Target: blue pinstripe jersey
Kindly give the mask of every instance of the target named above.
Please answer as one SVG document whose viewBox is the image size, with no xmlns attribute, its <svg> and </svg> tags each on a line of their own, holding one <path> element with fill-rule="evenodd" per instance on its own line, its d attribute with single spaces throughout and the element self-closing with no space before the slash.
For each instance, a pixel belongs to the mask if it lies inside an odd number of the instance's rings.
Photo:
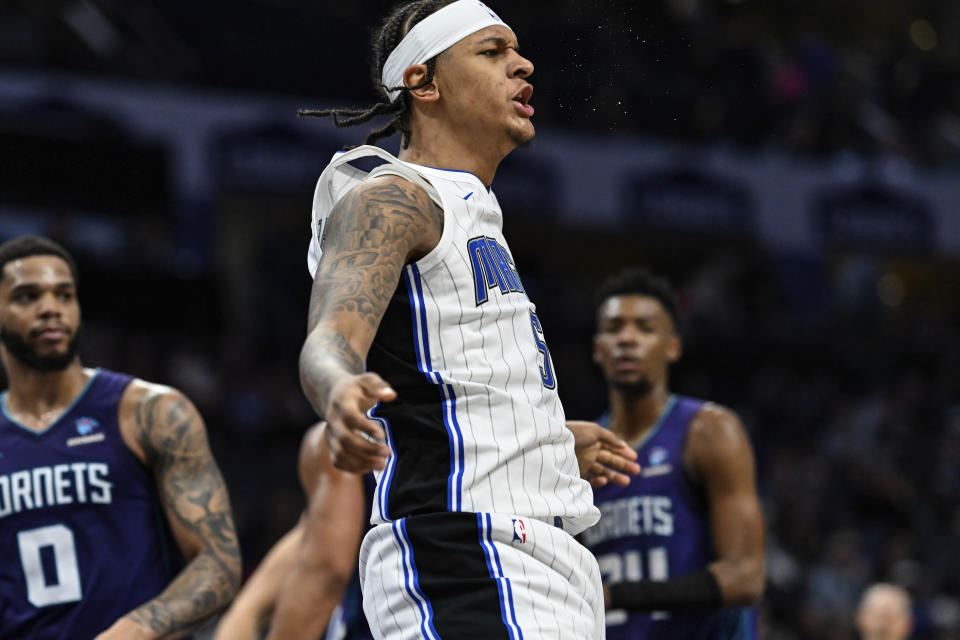
<svg viewBox="0 0 960 640">
<path fill-rule="evenodd" d="M 368 414 L 382 425 L 390 452 L 384 471 L 376 473 L 379 482 L 371 520 L 386 525 L 407 516 L 452 512 L 515 514 L 551 522 L 559 517 L 565 531 L 575 535 L 598 519 L 588 483 L 580 478 L 572 434 L 567 428 L 543 326 L 526 292 L 503 232 L 503 215 L 494 193 L 473 174 L 404 163 L 378 148 L 366 146 L 336 156 L 321 175 L 315 191 L 312 240 L 309 261 L 312 274 L 318 266 L 330 213 L 340 199 L 371 176 L 395 175 L 420 186 L 443 211 L 443 230 L 437 245 L 428 254 L 405 266 L 366 357 L 367 370 L 380 374 L 397 392 L 397 399 L 377 407 Z M 385 162 L 368 174 L 349 163 L 373 157 Z"/>
<path fill-rule="evenodd" d="M 691 483 L 683 467 L 683 452 L 690 424 L 703 405 L 703 401 L 673 395 L 648 436 L 637 448 L 642 471 L 627 487 L 609 485 L 595 490 L 594 499 L 602 514 L 600 523 L 583 534 L 586 544 L 597 557 L 605 583 L 647 580 L 662 580 L 701 570 L 715 559 L 707 504 L 699 489 Z M 607 639 L 613 640 L 754 640 L 757 636 L 755 609 L 724 609 L 705 613 L 630 613 L 623 611 L 609 611 L 607 615 Z M 605 426 L 607 419 L 605 415 L 600 420 Z"/>
</svg>

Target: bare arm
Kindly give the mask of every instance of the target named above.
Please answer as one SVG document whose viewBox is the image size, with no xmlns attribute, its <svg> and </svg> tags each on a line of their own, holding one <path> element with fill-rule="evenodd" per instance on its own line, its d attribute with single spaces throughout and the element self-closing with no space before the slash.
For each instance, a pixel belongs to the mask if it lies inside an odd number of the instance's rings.
<svg viewBox="0 0 960 640">
<path fill-rule="evenodd" d="M 121 430 L 128 445 L 152 470 L 162 506 L 175 538 L 188 563 L 161 594 L 129 613 L 103 634 L 102 638 L 182 638 L 230 602 L 237 590 L 240 571 L 240 554 L 226 487 L 209 447 L 203 421 L 192 403 L 177 390 L 138 382 L 132 384 L 121 403 Z"/>
<path fill-rule="evenodd" d="M 297 552 L 303 535 L 304 523 L 302 519 L 297 525 L 277 541 L 246 583 L 218 624 L 213 640 L 260 640 L 268 624 L 283 584 L 289 574 L 293 571 L 297 558 Z"/>
<path fill-rule="evenodd" d="M 708 403 L 698 414 L 690 428 L 684 454 L 685 467 L 696 483 L 704 488 L 709 506 L 712 538 L 717 559 L 702 570 L 672 577 L 664 581 L 627 582 L 604 586 L 604 595 L 607 608 L 637 611 L 677 611 L 751 605 L 761 597 L 764 583 L 763 530 L 762 516 L 754 480 L 754 458 L 750 445 L 740 421 L 732 411 Z"/>
<path fill-rule="evenodd" d="M 327 436 L 333 458 L 339 469 L 360 472 L 381 468 L 389 450 L 360 435 L 383 441 L 384 433 L 363 415 L 379 401 L 391 401 L 396 393 L 376 374 L 364 373 L 366 356 L 405 264 L 426 255 L 439 241 L 442 231 L 442 212 L 421 187 L 396 176 L 383 176 L 369 181 L 355 188 L 339 202 L 331 213 L 322 256 L 317 271 L 311 296 L 307 337 L 300 356 L 300 376 L 303 389 L 312 407 L 328 421 Z"/>
<path fill-rule="evenodd" d="M 221 619 L 217 627 L 214 640 L 260 640 L 268 628 L 283 587 L 289 577 L 295 570 L 306 524 L 306 514 L 295 526 L 276 542 L 243 587 Z M 304 436 L 300 451 L 299 473 L 301 485 L 308 500 L 318 482 L 319 465 L 316 459 L 315 451 L 322 441 L 323 422 L 309 430 Z"/>
<path fill-rule="evenodd" d="M 735 413 L 715 405 L 707 405 L 697 417 L 689 432 L 685 455 L 688 467 L 704 488 L 710 506 L 712 538 L 718 558 L 707 567 L 714 575 L 720 587 L 724 604 L 732 606 L 746 606 L 754 603 L 762 596 L 764 585 L 764 536 L 762 514 L 756 489 L 754 455 L 743 426 Z"/>
<path fill-rule="evenodd" d="M 304 534 L 296 554 L 296 561 L 282 588 L 272 620 L 269 639 L 314 640 L 322 635 L 328 624 L 334 609 L 342 598 L 354 574 L 367 511 L 361 476 L 336 469 L 333 465 L 327 443 L 320 433 L 315 431 L 314 445 L 302 448 L 300 465 L 305 488 L 309 487 L 308 506 L 303 522 Z"/>
</svg>

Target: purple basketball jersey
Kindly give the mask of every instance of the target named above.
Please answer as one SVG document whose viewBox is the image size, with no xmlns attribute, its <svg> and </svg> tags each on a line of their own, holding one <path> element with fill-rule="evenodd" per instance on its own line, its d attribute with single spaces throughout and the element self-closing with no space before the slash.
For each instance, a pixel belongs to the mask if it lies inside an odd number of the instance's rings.
<svg viewBox="0 0 960 640">
<path fill-rule="evenodd" d="M 609 485 L 594 490 L 594 499 L 602 514 L 598 524 L 583 533 L 584 541 L 597 558 L 604 583 L 649 580 L 662 580 L 701 570 L 716 558 L 710 528 L 708 506 L 700 491 L 691 483 L 684 469 L 683 453 L 689 426 L 703 405 L 702 401 L 673 395 L 649 435 L 637 448 L 642 471 L 627 487 Z M 622 611 L 607 611 L 607 640 L 751 640 L 757 638 L 755 610 L 747 609 L 727 609 L 701 613 L 630 613 Z M 606 415 L 599 421 L 606 426 Z"/>
<path fill-rule="evenodd" d="M 0 398 L 0 595 L 0 638 L 7 640 L 89 640 L 128 612 L 160 593 L 172 578 L 181 559 L 164 521 L 152 476 L 122 441 L 118 423 L 118 404 L 132 377 L 98 369 L 71 407 L 45 431 L 35 432 L 14 421 L 7 412 L 5 392 Z"/>
</svg>

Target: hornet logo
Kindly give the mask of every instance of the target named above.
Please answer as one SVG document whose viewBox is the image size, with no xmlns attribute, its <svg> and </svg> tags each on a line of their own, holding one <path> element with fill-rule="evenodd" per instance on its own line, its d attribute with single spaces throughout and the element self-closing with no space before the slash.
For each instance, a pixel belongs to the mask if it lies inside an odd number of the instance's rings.
<svg viewBox="0 0 960 640">
<path fill-rule="evenodd" d="M 78 435 L 84 436 L 89 434 L 100 425 L 97 420 L 89 417 L 83 417 L 85 418 L 80 418 L 75 422 Z"/>
<path fill-rule="evenodd" d="M 656 447 L 649 453 L 649 464 L 654 466 L 662 464 L 666 461 L 669 455 L 667 450 L 662 447 Z"/>
</svg>

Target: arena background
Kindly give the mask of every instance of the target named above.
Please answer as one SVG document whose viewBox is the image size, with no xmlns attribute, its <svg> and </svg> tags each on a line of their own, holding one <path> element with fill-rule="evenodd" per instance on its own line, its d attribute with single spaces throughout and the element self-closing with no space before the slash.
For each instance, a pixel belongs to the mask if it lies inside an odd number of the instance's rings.
<svg viewBox="0 0 960 640">
<path fill-rule="evenodd" d="M 852 639 L 851 615 L 864 584 L 881 578 L 905 585 L 916 598 L 917 639 L 960 638 L 960 188 L 960 4 L 952 0 L 676 0 L 513 2 L 492 5 L 512 24 L 535 65 L 537 144 L 508 158 L 494 184 L 504 208 L 507 233 L 527 289 L 539 307 L 569 417 L 594 418 L 605 408 L 603 385 L 590 359 L 594 289 L 603 277 L 624 266 L 643 265 L 669 276 L 680 290 L 687 350 L 673 377 L 675 390 L 727 403 L 743 415 L 756 449 L 768 534 L 768 581 L 763 613 L 765 639 Z M 369 31 L 394 3 L 379 1 L 10 0 L 0 3 L 0 239 L 28 232 L 52 235 L 75 251 L 82 265 L 83 361 L 182 387 L 201 408 L 232 493 L 248 572 L 296 518 L 303 502 L 296 483 L 295 454 L 301 435 L 314 418 L 299 389 L 296 360 L 304 334 L 309 286 L 305 262 L 312 185 L 331 154 L 342 145 L 359 143 L 367 129 L 335 130 L 328 121 L 296 119 L 296 107 L 369 103 Z"/>
</svg>

